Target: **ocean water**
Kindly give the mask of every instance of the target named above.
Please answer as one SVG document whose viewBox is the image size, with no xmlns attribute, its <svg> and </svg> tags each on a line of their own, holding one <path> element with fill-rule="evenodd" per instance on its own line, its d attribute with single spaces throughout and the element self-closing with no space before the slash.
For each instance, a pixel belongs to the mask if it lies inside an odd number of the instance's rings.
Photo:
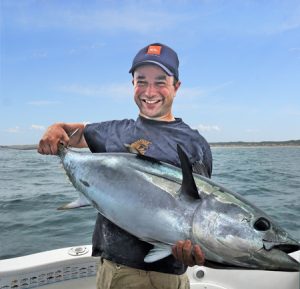
<svg viewBox="0 0 300 289">
<path fill-rule="evenodd" d="M 54 156 L 43 156 L 32 150 L 0 149 L 0 259 L 10 258 L 63 247 L 91 244 L 93 228 L 96 217 L 96 210 L 92 208 L 85 208 L 67 211 L 57 211 L 58 207 L 73 200 L 77 197 L 77 192 L 67 179 L 58 157 Z M 212 149 L 214 162 L 213 175 L 212 179 L 226 187 L 242 195 L 272 217 L 298 240 L 300 239 L 300 147 L 266 147 L 234 148 L 216 147 Z"/>
</svg>

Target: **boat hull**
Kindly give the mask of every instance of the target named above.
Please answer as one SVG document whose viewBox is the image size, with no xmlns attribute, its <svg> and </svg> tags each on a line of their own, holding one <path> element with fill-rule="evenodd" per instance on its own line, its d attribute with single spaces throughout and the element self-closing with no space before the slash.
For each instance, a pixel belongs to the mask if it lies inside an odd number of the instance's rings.
<svg viewBox="0 0 300 289">
<path fill-rule="evenodd" d="M 72 247 L 48 251 L 21 257 L 3 260 L 0 261 L 0 289 L 19 288 L 66 289 L 70 288 L 75 289 L 83 288 L 90 289 L 96 289 L 96 275 L 99 258 L 91 257 L 91 245 Z M 258 270 L 214 269 L 203 266 L 195 266 L 187 270 L 191 285 L 191 289 L 202 289 L 206 288 L 213 289 L 266 289 L 270 288 L 275 289 L 299 289 L 299 272 L 264 271 Z M 300 250 L 289 255 L 300 262 Z"/>
</svg>

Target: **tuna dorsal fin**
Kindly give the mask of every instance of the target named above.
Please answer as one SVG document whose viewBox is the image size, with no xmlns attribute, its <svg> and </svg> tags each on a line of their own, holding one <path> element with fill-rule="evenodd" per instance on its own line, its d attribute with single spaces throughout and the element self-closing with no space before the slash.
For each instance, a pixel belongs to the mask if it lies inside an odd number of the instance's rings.
<svg viewBox="0 0 300 289">
<path fill-rule="evenodd" d="M 182 185 L 180 190 L 182 195 L 183 194 L 187 195 L 190 197 L 194 199 L 200 199 L 200 198 L 197 187 L 195 183 L 192 171 L 192 167 L 186 154 L 183 150 L 180 145 L 177 144 L 177 150 L 179 157 L 181 165 L 182 173 Z"/>
</svg>

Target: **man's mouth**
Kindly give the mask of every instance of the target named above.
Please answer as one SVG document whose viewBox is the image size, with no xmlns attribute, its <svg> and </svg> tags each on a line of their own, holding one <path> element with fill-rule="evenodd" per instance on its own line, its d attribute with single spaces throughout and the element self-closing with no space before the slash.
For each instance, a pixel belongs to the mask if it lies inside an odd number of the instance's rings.
<svg viewBox="0 0 300 289">
<path fill-rule="evenodd" d="M 162 99 L 150 100 L 146 99 L 142 99 L 142 101 L 148 104 L 156 104 L 162 101 L 160 100 Z"/>
</svg>

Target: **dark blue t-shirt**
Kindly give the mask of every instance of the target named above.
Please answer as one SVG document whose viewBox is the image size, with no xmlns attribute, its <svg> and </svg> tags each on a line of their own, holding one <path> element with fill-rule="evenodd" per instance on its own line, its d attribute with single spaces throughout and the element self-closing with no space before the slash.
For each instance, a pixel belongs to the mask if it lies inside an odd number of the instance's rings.
<svg viewBox="0 0 300 289">
<path fill-rule="evenodd" d="M 117 120 L 91 124 L 87 125 L 84 130 L 84 136 L 91 152 L 126 152 L 128 145 L 143 154 L 159 160 L 179 167 L 180 163 L 177 151 L 177 144 L 181 145 L 188 156 L 190 161 L 193 166 L 194 171 L 210 177 L 212 170 L 212 157 L 210 148 L 206 140 L 201 136 L 197 130 L 193 130 L 179 118 L 171 122 L 157 121 L 144 118 L 140 116 L 136 121 L 127 119 L 118 121 Z M 144 258 L 153 246 L 138 239 L 115 225 L 100 214 L 98 214 L 93 236 L 93 256 L 101 256 L 117 263 L 144 270 L 175 274 L 182 274 L 186 271 L 186 267 L 172 256 L 167 257 L 154 263 L 144 263 Z"/>
</svg>

